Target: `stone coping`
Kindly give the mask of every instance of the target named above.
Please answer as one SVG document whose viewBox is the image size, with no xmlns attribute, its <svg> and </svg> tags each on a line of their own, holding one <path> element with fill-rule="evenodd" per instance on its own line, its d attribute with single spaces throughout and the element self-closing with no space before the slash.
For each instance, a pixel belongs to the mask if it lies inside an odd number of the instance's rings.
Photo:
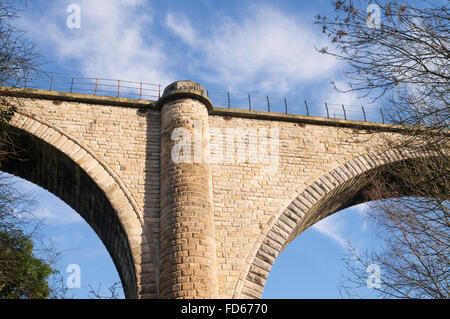
<svg viewBox="0 0 450 319">
<path fill-rule="evenodd" d="M 105 96 L 87 94 L 42 90 L 39 89 L 0 87 L 0 95 L 30 98 L 54 100 L 74 102 L 79 102 L 93 104 L 98 104 L 119 106 L 140 108 L 147 107 L 152 107 L 155 103 L 154 101 L 146 100 L 140 100 L 129 98 Z"/>
<path fill-rule="evenodd" d="M 210 115 L 215 116 L 246 118 L 274 121 L 333 126 L 360 129 L 366 129 L 371 131 L 402 132 L 411 131 L 411 128 L 404 126 L 375 122 L 368 122 L 353 120 L 338 119 L 314 116 L 309 116 L 294 114 L 288 114 L 276 112 L 271 112 L 219 107 L 207 105 Z M 73 93 L 35 89 L 23 88 L 0 87 L 0 95 L 7 96 L 65 101 L 107 105 L 126 107 L 160 110 L 161 104 L 167 97 L 163 96 L 158 101 L 144 100 L 139 100 L 130 98 L 126 98 L 106 96 L 96 96 L 89 94 Z M 190 94 L 196 95 L 199 92 L 186 92 L 180 89 L 175 92 L 180 97 L 189 97 Z"/>
</svg>

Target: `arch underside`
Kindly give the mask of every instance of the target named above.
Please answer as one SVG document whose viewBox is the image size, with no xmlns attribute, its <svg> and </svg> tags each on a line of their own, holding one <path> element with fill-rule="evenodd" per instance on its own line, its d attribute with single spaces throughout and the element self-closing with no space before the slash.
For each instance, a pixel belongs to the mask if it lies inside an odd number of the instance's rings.
<svg viewBox="0 0 450 319">
<path fill-rule="evenodd" d="M 49 191 L 73 208 L 92 228 L 102 241 L 112 258 L 120 277 L 126 298 L 132 298 L 137 296 L 137 281 L 132 252 L 126 233 L 119 219 L 118 215 L 105 194 L 89 175 L 67 155 L 43 140 L 23 130 L 12 127 L 10 134 L 19 153 L 17 159 L 13 157 L 6 158 L 2 163 L 1 170 L 27 180 Z"/>
<path fill-rule="evenodd" d="M 271 224 L 268 232 L 260 237 L 257 244 L 248 259 L 250 260 L 246 269 L 242 272 L 233 297 L 238 298 L 261 298 L 265 283 L 272 266 L 275 260 L 284 248 L 288 246 L 295 238 L 308 228 L 324 218 L 344 209 L 368 201 L 366 191 L 370 189 L 372 177 L 381 172 L 387 172 L 389 166 L 402 161 L 414 161 L 414 159 L 425 155 L 411 154 L 406 155 L 396 151 L 388 151 L 381 153 L 362 156 L 336 168 L 319 177 L 309 185 L 301 190 L 298 195 Z M 399 188 L 397 193 L 406 196 L 415 196 L 408 186 L 391 176 L 385 176 L 388 180 L 392 180 Z"/>
</svg>

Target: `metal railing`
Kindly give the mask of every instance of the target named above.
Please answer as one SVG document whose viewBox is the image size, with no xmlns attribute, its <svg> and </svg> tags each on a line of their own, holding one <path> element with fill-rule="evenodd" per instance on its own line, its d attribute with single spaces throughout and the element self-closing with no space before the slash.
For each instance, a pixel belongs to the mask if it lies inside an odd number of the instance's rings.
<svg viewBox="0 0 450 319">
<path fill-rule="evenodd" d="M 377 108 L 358 105 L 347 105 L 325 102 L 322 104 L 313 104 L 309 103 L 305 100 L 297 99 L 292 99 L 284 97 L 277 97 L 254 95 L 232 94 L 228 92 L 225 94 L 207 90 L 207 94 L 213 105 L 226 108 L 235 109 L 246 109 L 252 111 L 257 111 L 276 112 L 288 114 L 296 114 L 308 116 L 314 116 L 325 117 L 335 119 L 356 120 L 368 122 L 388 122 L 385 113 L 381 108 Z"/>
<path fill-rule="evenodd" d="M 161 94 L 161 85 L 157 84 L 101 78 L 93 78 L 71 77 L 62 75 L 48 74 L 35 74 L 31 75 L 29 74 L 25 76 L 24 83 L 17 84 L 14 86 L 32 89 L 40 89 L 52 91 L 59 91 L 73 93 L 92 94 L 90 95 L 101 96 L 122 97 L 142 100 L 156 100 L 160 98 Z M 8 83 L 3 83 L 2 86 L 8 86 Z"/>
<path fill-rule="evenodd" d="M 237 109 L 246 109 L 252 111 L 262 111 L 323 117 L 333 119 L 356 120 L 368 122 L 380 122 L 385 123 L 389 122 L 385 112 L 380 108 L 369 107 L 360 105 L 347 105 L 325 102 L 321 104 L 313 104 L 309 103 L 305 100 L 282 97 L 261 96 L 259 95 L 222 93 L 206 90 L 207 94 L 214 106 Z M 87 78 L 50 74 L 34 74 L 25 76 L 24 83 L 20 83 L 12 86 L 18 87 L 75 93 L 91 94 L 97 96 L 123 97 L 140 100 L 158 100 L 161 96 L 161 85 L 141 82 L 119 80 L 100 78 Z M 11 86 L 6 83 L 2 83 L 2 86 Z"/>
</svg>

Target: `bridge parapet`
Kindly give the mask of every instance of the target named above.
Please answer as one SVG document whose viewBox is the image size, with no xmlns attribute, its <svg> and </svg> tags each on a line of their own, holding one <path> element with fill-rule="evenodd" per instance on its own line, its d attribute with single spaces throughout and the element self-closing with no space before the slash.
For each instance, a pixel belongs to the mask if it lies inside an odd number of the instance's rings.
<svg viewBox="0 0 450 319">
<path fill-rule="evenodd" d="M 189 90 L 195 90 L 211 112 L 209 105 L 223 108 L 270 112 L 318 117 L 323 117 L 334 119 L 355 120 L 359 121 L 388 123 L 390 117 L 386 111 L 382 108 L 371 106 L 338 104 L 333 102 L 313 103 L 303 99 L 295 98 L 267 96 L 252 94 L 239 94 L 206 90 L 202 86 L 192 87 L 192 81 L 178 81 L 173 83 L 176 87 L 166 86 L 166 90 L 173 92 L 170 96 L 174 96 L 175 90 L 180 94 L 190 94 Z M 72 77 L 63 75 L 47 74 L 35 74 L 26 76 L 23 83 L 16 83 L 16 88 L 44 91 L 82 94 L 86 100 L 89 95 L 126 99 L 130 100 L 146 102 L 162 101 L 161 97 L 161 85 L 148 83 L 115 79 Z M 3 83 L 2 88 L 9 84 Z M 118 101 L 109 100 L 113 103 Z M 187 87 L 188 82 L 191 87 Z"/>
</svg>

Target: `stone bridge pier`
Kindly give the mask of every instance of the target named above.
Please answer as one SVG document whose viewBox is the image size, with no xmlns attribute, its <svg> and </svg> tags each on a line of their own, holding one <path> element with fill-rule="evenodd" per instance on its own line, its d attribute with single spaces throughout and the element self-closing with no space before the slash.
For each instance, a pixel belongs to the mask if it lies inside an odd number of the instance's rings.
<svg viewBox="0 0 450 319">
<path fill-rule="evenodd" d="M 1 88 L 0 93 L 19 105 L 19 110 L 11 121 L 11 137 L 20 149 L 21 160 L 11 158 L 2 163 L 2 170 L 28 180 L 48 190 L 63 200 L 85 219 L 103 242 L 117 268 L 127 298 L 260 298 L 271 267 L 282 250 L 308 227 L 340 210 L 365 201 L 364 192 L 369 187 L 371 176 L 401 161 L 414 162 L 418 157 L 431 156 L 386 148 L 386 138 L 402 139 L 406 132 L 400 128 L 385 124 L 214 107 L 200 84 L 189 81 L 178 81 L 168 86 L 158 102 L 29 89 Z"/>
<path fill-rule="evenodd" d="M 161 109 L 161 149 L 160 194 L 161 198 L 160 213 L 160 297 L 167 298 L 185 297 L 190 298 L 218 298 L 216 250 L 215 246 L 214 219 L 211 169 L 206 154 L 209 148 L 209 129 L 208 112 L 213 108 L 209 102 L 202 87 L 189 82 L 176 82 L 165 89 L 163 96 L 158 103 Z M 174 137 L 184 139 L 186 143 L 174 141 Z M 193 149 L 194 144 L 197 149 Z"/>
</svg>

